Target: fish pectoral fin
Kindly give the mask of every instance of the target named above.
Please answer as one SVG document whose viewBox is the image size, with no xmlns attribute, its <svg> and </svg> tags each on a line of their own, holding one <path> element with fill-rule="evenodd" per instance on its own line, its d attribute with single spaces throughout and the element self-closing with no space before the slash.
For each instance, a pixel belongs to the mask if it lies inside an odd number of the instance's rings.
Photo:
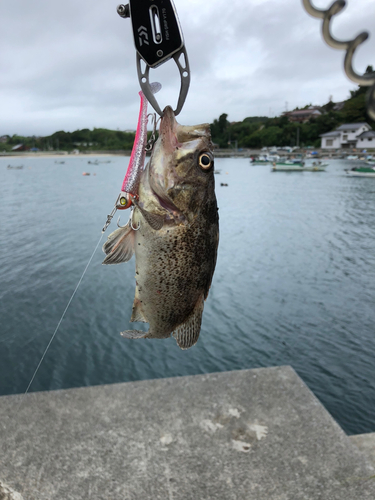
<svg viewBox="0 0 375 500">
<path fill-rule="evenodd" d="M 121 336 L 125 338 L 132 339 L 148 338 L 148 332 L 143 331 L 139 330 L 127 330 L 125 331 L 120 333 Z"/>
<path fill-rule="evenodd" d="M 144 218 L 151 228 L 155 230 L 159 230 L 163 227 L 164 221 L 164 217 L 159 215 L 153 214 L 142 209 L 141 211 Z"/>
<path fill-rule="evenodd" d="M 132 315 L 130 321 L 131 322 L 143 322 L 147 323 L 148 322 L 143 313 L 141 309 L 141 304 L 140 300 L 136 297 L 134 300 L 133 304 Z"/>
<path fill-rule="evenodd" d="M 136 206 L 140 211 L 142 215 L 151 228 L 155 230 L 159 230 L 163 227 L 164 221 L 164 216 L 154 214 L 148 211 L 141 207 L 140 206 L 136 201 L 137 200 L 133 200 Z"/>
<path fill-rule="evenodd" d="M 204 300 L 202 296 L 198 301 L 194 309 L 186 321 L 178 326 L 174 331 L 173 334 L 179 347 L 184 350 L 188 349 L 196 344 L 198 340 L 200 332 L 202 317 L 204 305 Z"/>
<path fill-rule="evenodd" d="M 129 224 L 124 227 L 118 229 L 111 233 L 102 248 L 103 252 L 107 255 L 102 264 L 116 264 L 129 261 L 134 253 L 134 238 L 135 232 Z"/>
</svg>

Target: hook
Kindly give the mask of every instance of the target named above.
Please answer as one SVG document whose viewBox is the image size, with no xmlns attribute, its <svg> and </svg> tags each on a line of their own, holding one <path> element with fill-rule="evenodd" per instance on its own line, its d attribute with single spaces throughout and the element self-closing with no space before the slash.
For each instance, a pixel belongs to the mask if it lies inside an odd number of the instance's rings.
<svg viewBox="0 0 375 500">
<path fill-rule="evenodd" d="M 121 215 L 120 217 L 119 215 L 117 222 L 117 226 L 120 228 L 124 228 L 128 226 L 130 221 L 130 217 L 127 223 L 123 226 L 122 226 L 119 224 L 120 220 Z"/>
<path fill-rule="evenodd" d="M 123 226 L 122 226 L 119 224 L 120 220 L 120 215 L 117 221 L 117 226 L 122 229 L 125 228 L 130 225 L 131 229 L 135 230 L 133 231 L 138 231 L 140 228 L 140 223 L 138 223 L 138 227 L 136 229 L 133 225 L 133 220 L 134 210 L 132 207 L 131 212 L 131 214 L 127 223 Z"/>
<path fill-rule="evenodd" d="M 156 134 L 156 127 L 158 120 L 156 120 L 156 113 L 149 113 L 147 116 L 147 120 L 150 116 L 151 117 L 153 129 L 149 140 L 148 141 L 145 148 L 146 151 L 151 151 L 153 148 L 155 142 Z"/>
<path fill-rule="evenodd" d="M 130 219 L 129 220 L 131 228 L 135 231 L 138 231 L 140 228 L 140 224 L 138 221 L 138 226 L 136 229 L 133 225 L 134 208 L 132 208 L 131 213 Z"/>
</svg>

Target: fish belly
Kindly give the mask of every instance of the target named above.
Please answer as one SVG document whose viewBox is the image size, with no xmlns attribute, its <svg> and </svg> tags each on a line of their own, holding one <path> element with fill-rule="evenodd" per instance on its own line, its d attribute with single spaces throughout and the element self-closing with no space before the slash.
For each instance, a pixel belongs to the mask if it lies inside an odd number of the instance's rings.
<svg viewBox="0 0 375 500">
<path fill-rule="evenodd" d="M 205 294 L 204 286 L 208 280 L 206 265 L 202 258 L 198 259 L 195 250 L 198 245 L 199 230 L 184 225 L 166 224 L 158 232 L 150 228 L 140 215 L 140 228 L 136 235 L 135 242 L 136 270 L 136 285 L 135 300 L 132 319 L 142 317 L 150 326 L 147 338 L 167 338 L 180 325 L 184 323 L 203 302 Z"/>
</svg>

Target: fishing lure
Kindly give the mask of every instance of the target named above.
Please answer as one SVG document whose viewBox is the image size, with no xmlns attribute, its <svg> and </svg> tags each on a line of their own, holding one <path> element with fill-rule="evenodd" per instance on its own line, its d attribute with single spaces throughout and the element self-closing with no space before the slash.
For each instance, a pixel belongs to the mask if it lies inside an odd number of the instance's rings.
<svg viewBox="0 0 375 500">
<path fill-rule="evenodd" d="M 140 109 L 135 139 L 128 167 L 122 184 L 121 191 L 117 198 L 115 205 L 112 211 L 108 216 L 102 231 L 103 234 L 111 222 L 116 211 L 126 209 L 132 206 L 138 195 L 138 190 L 140 178 L 144 165 L 147 148 L 147 132 L 148 116 L 147 111 L 148 101 L 143 92 L 139 91 L 140 101 Z M 157 82 L 153 82 L 150 86 L 153 94 L 157 93 L 161 88 L 161 84 Z M 151 148 L 155 133 L 156 127 L 156 120 L 154 116 L 154 129 L 150 144 Z"/>
</svg>

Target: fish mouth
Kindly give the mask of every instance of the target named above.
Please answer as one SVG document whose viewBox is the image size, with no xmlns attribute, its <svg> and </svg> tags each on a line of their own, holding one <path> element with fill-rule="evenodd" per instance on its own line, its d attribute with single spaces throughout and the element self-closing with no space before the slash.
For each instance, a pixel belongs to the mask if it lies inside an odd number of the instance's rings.
<svg viewBox="0 0 375 500">
<path fill-rule="evenodd" d="M 207 142 L 210 147 L 211 140 L 210 125 L 206 123 L 199 125 L 187 126 L 180 125 L 176 120 L 174 112 L 170 106 L 166 106 L 163 112 L 160 124 L 159 135 L 161 139 L 163 147 L 167 152 L 171 152 L 176 149 L 182 147 L 184 143 L 193 143 L 193 141 L 200 141 Z M 196 143 L 194 143 L 193 148 L 196 148 Z"/>
<path fill-rule="evenodd" d="M 179 125 L 175 117 L 173 109 L 169 106 L 166 106 L 163 112 L 163 115 L 161 119 L 159 132 L 159 136 L 161 139 L 163 147 L 167 152 L 171 152 L 182 145 L 178 142 L 177 130 Z"/>
</svg>

